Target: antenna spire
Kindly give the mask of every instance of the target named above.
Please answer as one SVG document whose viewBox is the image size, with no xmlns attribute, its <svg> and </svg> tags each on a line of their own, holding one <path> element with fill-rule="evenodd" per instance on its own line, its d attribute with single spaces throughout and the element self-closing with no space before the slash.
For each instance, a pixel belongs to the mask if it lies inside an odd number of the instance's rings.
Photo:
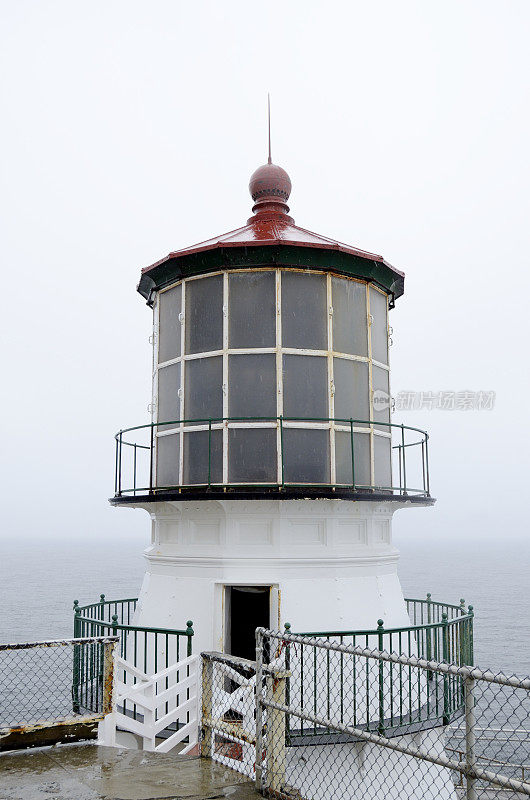
<svg viewBox="0 0 530 800">
<path fill-rule="evenodd" d="M 268 93 L 268 163 L 270 164 L 272 163 L 271 154 L 271 133 L 270 110 L 270 93 Z"/>
</svg>

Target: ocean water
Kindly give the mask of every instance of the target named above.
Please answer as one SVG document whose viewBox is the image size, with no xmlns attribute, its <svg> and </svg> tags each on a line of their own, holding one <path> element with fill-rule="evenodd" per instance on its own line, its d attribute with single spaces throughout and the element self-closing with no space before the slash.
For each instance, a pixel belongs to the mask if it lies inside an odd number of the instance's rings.
<svg viewBox="0 0 530 800">
<path fill-rule="evenodd" d="M 458 603 L 462 597 L 475 608 L 475 661 L 478 666 L 521 676 L 530 675 L 530 599 L 529 586 L 530 564 L 530 542 L 524 538 L 480 541 L 476 539 L 436 541 L 401 534 L 394 540 L 401 553 L 399 572 L 405 596 L 422 598 L 430 591 L 434 600 Z M 145 537 L 136 535 L 109 540 L 47 539 L 1 540 L 2 554 L 0 565 L 0 642 L 18 642 L 72 636 L 72 603 L 77 598 L 81 604 L 96 601 L 102 592 L 110 599 L 138 596 L 144 570 L 142 552 L 148 541 L 147 525 Z"/>
</svg>

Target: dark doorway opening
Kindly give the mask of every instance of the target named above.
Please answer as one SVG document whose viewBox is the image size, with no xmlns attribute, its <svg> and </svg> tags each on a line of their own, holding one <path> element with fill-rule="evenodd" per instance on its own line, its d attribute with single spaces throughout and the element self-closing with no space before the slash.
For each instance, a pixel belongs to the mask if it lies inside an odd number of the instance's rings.
<svg viewBox="0 0 530 800">
<path fill-rule="evenodd" d="M 254 661 L 256 657 L 256 648 L 255 631 L 257 627 L 270 627 L 270 586 L 233 586 L 226 588 L 227 611 L 226 650 L 232 655 Z"/>
</svg>

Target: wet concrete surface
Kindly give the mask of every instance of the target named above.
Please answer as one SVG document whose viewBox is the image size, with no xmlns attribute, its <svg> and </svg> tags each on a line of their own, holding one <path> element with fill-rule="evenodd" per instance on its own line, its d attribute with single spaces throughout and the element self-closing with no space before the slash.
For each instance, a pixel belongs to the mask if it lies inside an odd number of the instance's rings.
<svg viewBox="0 0 530 800">
<path fill-rule="evenodd" d="M 5 753 L 0 755 L 0 800 L 213 800 L 219 798 L 230 798 L 234 800 L 254 800 L 261 797 L 247 778 L 210 760 L 197 757 L 143 752 L 87 744 L 81 745 L 58 745 L 53 747 Z"/>
</svg>

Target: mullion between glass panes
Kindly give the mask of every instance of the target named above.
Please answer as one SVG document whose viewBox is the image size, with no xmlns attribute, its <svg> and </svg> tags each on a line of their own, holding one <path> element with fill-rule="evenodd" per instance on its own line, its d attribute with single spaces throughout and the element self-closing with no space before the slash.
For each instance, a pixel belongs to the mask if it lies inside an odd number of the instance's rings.
<svg viewBox="0 0 530 800">
<path fill-rule="evenodd" d="M 331 275 L 328 273 L 326 283 L 326 304 L 327 326 L 327 341 L 328 349 L 327 356 L 328 378 L 328 415 L 333 420 L 335 415 L 334 388 L 333 351 L 333 325 L 332 290 Z M 330 480 L 333 485 L 336 483 L 336 465 L 335 442 L 335 431 L 334 422 L 331 422 L 329 427 L 330 447 Z"/>
<path fill-rule="evenodd" d="M 390 381 L 390 358 L 389 335 L 389 318 L 388 297 L 386 297 L 386 324 L 387 346 L 387 360 L 388 382 L 389 412 L 389 422 L 392 423 L 392 397 Z M 392 442 L 390 442 L 390 485 L 394 486 L 393 477 L 392 447 Z M 393 428 L 389 427 L 388 431 L 391 437 Z"/>
<path fill-rule="evenodd" d="M 159 388 L 158 384 L 159 378 L 159 366 L 158 362 L 159 356 L 160 328 L 160 297 L 158 295 L 154 311 L 154 323 L 153 330 L 154 334 L 153 351 L 153 369 L 152 390 L 151 417 L 151 424 L 158 420 L 159 410 Z M 157 450 L 156 437 L 150 437 L 153 443 L 150 453 L 150 459 L 152 459 L 152 472 L 150 469 L 150 480 L 156 487 L 157 479 Z"/>
<path fill-rule="evenodd" d="M 184 464 L 184 427 L 182 423 L 185 412 L 185 396 L 186 364 L 184 359 L 186 334 L 186 281 L 182 281 L 181 286 L 182 295 L 181 298 L 181 380 L 180 393 L 180 418 L 181 422 L 180 426 L 179 445 L 179 482 L 181 486 L 184 482 L 183 478 Z"/>
<path fill-rule="evenodd" d="M 283 416 L 283 364 L 282 341 L 281 292 L 281 270 L 277 269 L 275 272 L 275 289 L 276 295 L 275 299 L 276 317 L 276 387 L 277 409 L 277 417 Z M 281 433 L 279 423 L 277 429 L 277 482 L 281 483 L 282 468 L 281 467 L 283 455 L 281 451 Z"/>
<path fill-rule="evenodd" d="M 370 485 L 374 485 L 375 474 L 374 455 L 373 428 L 373 389 L 372 366 L 372 325 L 370 307 L 370 297 L 369 286 L 367 283 L 366 288 L 367 329 L 368 363 L 369 416 L 370 421 L 369 436 L 369 442 L 370 446 L 369 450 L 370 462 Z"/>
<path fill-rule="evenodd" d="M 223 343 L 223 368 L 222 379 L 223 383 L 222 388 L 222 406 L 223 410 L 222 414 L 225 419 L 228 415 L 228 408 L 229 392 L 230 388 L 228 382 L 228 354 L 229 316 L 229 288 L 228 273 L 226 270 L 223 275 Z M 223 425 L 223 451 L 222 480 L 223 484 L 228 484 L 228 429 L 226 420 Z"/>
</svg>

